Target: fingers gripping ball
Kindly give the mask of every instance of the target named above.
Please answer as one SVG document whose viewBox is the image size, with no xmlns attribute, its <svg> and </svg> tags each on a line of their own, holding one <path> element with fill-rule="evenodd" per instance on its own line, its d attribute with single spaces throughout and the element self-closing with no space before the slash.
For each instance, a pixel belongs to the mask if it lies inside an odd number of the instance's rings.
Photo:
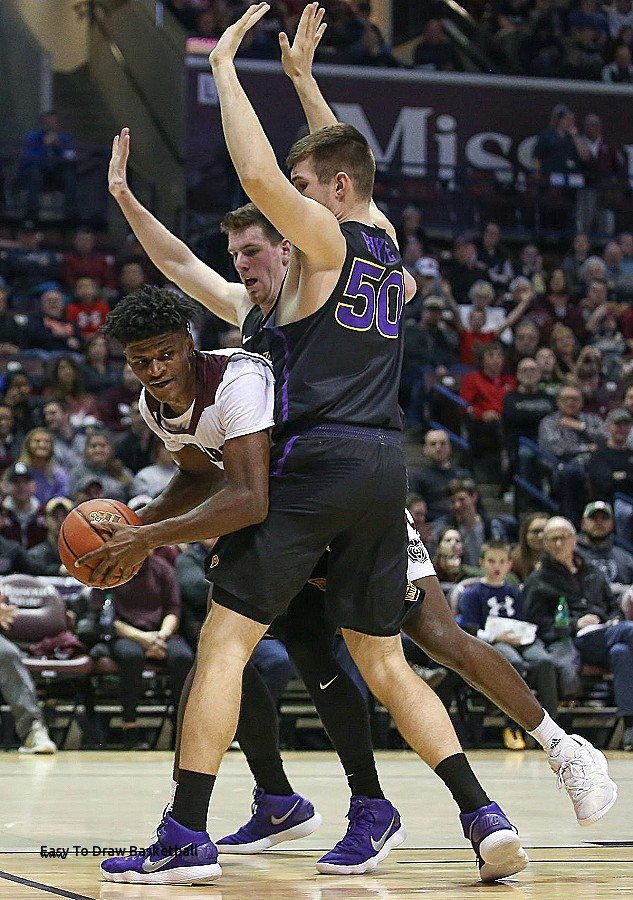
<svg viewBox="0 0 633 900">
<path fill-rule="evenodd" d="M 70 512 L 64 521 L 60 530 L 58 544 L 61 560 L 73 577 L 85 584 L 91 586 L 91 576 L 94 569 L 94 565 L 86 565 L 76 568 L 74 564 L 77 559 L 99 547 L 107 540 L 108 535 L 98 527 L 105 522 L 126 524 L 136 526 L 143 524 L 136 513 L 120 501 L 105 499 L 96 499 L 82 503 Z M 115 578 L 106 584 L 100 583 L 97 587 L 104 588 L 119 586 L 129 579 L 119 580 Z M 130 578 L 141 568 L 142 562 L 136 568 Z"/>
</svg>

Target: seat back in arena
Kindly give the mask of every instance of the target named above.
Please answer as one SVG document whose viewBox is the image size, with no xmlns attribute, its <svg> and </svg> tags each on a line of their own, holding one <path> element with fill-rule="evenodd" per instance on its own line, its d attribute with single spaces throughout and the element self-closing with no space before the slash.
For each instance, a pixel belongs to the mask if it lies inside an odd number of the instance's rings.
<svg viewBox="0 0 633 900">
<path fill-rule="evenodd" d="M 60 633 L 66 629 L 66 608 L 63 600 L 56 588 L 44 579 L 32 576 L 15 574 L 2 579 L 0 590 L 9 603 L 18 607 L 19 611 L 7 636 L 19 644 L 30 644 Z"/>
</svg>

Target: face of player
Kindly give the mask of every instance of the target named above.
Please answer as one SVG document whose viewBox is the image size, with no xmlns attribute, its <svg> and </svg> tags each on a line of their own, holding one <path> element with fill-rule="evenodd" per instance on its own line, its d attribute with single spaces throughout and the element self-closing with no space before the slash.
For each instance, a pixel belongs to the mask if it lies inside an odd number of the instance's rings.
<svg viewBox="0 0 633 900">
<path fill-rule="evenodd" d="M 511 564 L 507 550 L 497 550 L 488 550 L 482 559 L 482 567 L 484 571 L 486 580 L 493 584 L 501 584 L 510 570 Z"/>
<path fill-rule="evenodd" d="M 168 405 L 177 413 L 185 412 L 194 400 L 193 340 L 190 334 L 167 333 L 146 340 L 129 343 L 125 349 L 126 360 L 131 370 L 148 392 L 158 400 Z"/>
<path fill-rule="evenodd" d="M 254 304 L 262 306 L 273 303 L 277 296 L 289 261 L 290 249 L 289 242 L 283 241 L 279 244 L 272 244 L 259 224 L 229 233 L 228 250 L 233 260 L 234 265 L 246 289 L 250 299 Z"/>
</svg>

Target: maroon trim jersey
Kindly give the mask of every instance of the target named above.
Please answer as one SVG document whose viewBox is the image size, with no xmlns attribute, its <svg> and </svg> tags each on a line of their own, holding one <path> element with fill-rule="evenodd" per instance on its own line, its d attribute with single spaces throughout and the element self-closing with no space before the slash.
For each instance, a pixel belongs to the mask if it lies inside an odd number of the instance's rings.
<svg viewBox="0 0 633 900">
<path fill-rule="evenodd" d="M 236 349 L 213 351 L 194 351 L 195 379 L 195 398 L 189 409 L 179 416 L 169 416 L 160 402 L 143 388 L 139 400 L 139 410 L 150 429 L 160 438 L 171 453 L 177 453 L 189 444 L 195 446 L 207 455 L 219 468 L 223 468 L 223 446 L 227 440 L 268 429 L 273 426 L 274 392 L 274 380 L 271 364 L 261 356 Z"/>
</svg>

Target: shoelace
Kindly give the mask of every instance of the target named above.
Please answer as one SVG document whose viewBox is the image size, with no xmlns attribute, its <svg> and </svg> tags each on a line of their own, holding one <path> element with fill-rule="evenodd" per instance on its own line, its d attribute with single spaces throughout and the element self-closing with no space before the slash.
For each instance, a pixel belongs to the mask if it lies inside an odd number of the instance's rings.
<svg viewBox="0 0 633 900">
<path fill-rule="evenodd" d="M 155 828 L 150 837 L 150 848 L 157 844 L 159 840 L 161 830 L 166 826 L 166 819 L 172 808 L 171 804 L 167 804 L 163 810 L 162 816 L 160 821 L 157 827 Z"/>
<path fill-rule="evenodd" d="M 559 769 L 558 776 L 558 789 L 565 787 L 571 795 L 574 800 L 579 798 L 590 789 L 585 771 L 585 767 L 584 763 L 576 759 L 572 759 L 562 763 Z M 574 782 L 575 779 L 581 779 L 580 783 L 576 786 L 567 782 Z"/>
<path fill-rule="evenodd" d="M 253 795 L 253 800 L 251 804 L 251 809 L 252 817 L 256 815 L 260 800 L 264 793 L 263 789 L 259 788 L 255 788 Z"/>
<path fill-rule="evenodd" d="M 371 834 L 371 828 L 375 821 L 375 813 L 369 808 L 360 803 L 353 802 L 347 815 L 349 823 L 346 833 L 342 839 L 336 844 L 336 848 L 343 849 L 352 848 L 361 845 Z"/>
</svg>

